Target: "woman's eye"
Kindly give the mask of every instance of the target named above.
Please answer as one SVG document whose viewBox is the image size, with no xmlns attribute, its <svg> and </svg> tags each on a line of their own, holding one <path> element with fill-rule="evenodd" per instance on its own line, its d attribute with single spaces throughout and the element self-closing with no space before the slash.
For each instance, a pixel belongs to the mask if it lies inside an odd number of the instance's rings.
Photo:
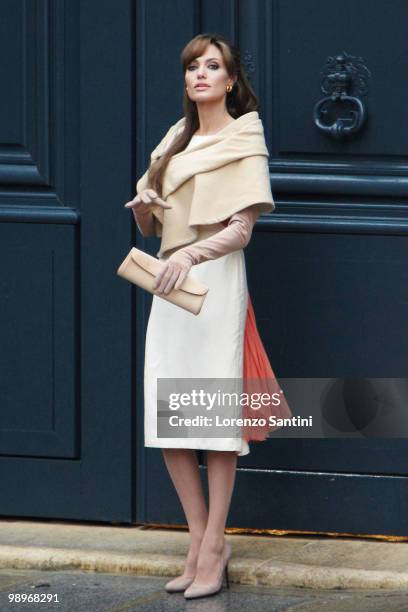
<svg viewBox="0 0 408 612">
<path fill-rule="evenodd" d="M 219 68 L 218 64 L 212 63 L 207 66 L 217 69 Z M 187 68 L 187 70 L 191 71 L 193 69 L 197 67 L 194 65 L 189 65 Z"/>
</svg>

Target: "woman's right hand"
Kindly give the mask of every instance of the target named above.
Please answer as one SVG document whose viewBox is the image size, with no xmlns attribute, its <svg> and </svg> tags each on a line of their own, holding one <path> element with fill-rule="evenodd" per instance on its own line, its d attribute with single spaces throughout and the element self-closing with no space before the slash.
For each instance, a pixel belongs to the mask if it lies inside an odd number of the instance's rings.
<svg viewBox="0 0 408 612">
<path fill-rule="evenodd" d="M 152 189 L 145 189 L 135 196 L 135 198 L 124 205 L 124 207 L 129 208 L 133 208 L 135 212 L 142 214 L 142 215 L 151 212 L 153 206 L 158 205 L 165 209 L 170 209 L 173 207 L 158 196 L 157 192 Z"/>
</svg>

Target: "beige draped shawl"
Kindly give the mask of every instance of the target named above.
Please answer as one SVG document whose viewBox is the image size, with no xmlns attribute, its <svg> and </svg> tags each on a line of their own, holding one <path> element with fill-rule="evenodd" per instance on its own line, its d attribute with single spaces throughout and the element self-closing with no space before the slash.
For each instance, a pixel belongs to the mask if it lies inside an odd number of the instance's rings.
<svg viewBox="0 0 408 612">
<path fill-rule="evenodd" d="M 201 239 L 203 229 L 227 219 L 232 215 L 250 205 L 258 204 L 261 212 L 272 212 L 275 207 L 271 191 L 268 161 L 269 156 L 264 137 L 263 125 L 256 110 L 243 115 L 212 136 L 192 145 L 187 149 L 173 155 L 167 167 L 163 181 L 162 198 L 171 205 L 172 209 L 164 209 L 158 205 L 151 208 L 155 219 L 156 233 L 161 239 L 160 249 L 156 256 L 162 257 L 165 252 Z M 185 125 L 184 117 L 170 127 L 164 137 L 151 154 L 151 163 L 161 156 L 170 142 Z M 148 187 L 148 169 L 136 184 L 137 194 Z M 213 233 L 223 228 L 215 225 Z"/>
</svg>

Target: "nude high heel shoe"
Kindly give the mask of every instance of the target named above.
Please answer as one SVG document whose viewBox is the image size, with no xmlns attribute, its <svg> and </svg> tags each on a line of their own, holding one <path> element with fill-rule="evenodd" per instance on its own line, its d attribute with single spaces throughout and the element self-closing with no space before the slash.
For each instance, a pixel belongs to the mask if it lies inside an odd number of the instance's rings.
<svg viewBox="0 0 408 612">
<path fill-rule="evenodd" d="M 186 588 L 190 586 L 194 580 L 194 576 L 190 577 L 184 577 L 179 576 L 168 582 L 165 586 L 166 591 L 169 593 L 183 592 Z"/>
<path fill-rule="evenodd" d="M 201 584 L 196 585 L 192 584 L 184 591 L 184 597 L 187 599 L 202 597 L 213 595 L 221 591 L 223 584 L 223 576 L 225 575 L 227 589 L 229 586 L 228 562 L 232 554 L 231 545 L 227 542 L 226 542 L 223 554 L 223 559 L 222 568 L 217 582 L 209 584 Z"/>
</svg>

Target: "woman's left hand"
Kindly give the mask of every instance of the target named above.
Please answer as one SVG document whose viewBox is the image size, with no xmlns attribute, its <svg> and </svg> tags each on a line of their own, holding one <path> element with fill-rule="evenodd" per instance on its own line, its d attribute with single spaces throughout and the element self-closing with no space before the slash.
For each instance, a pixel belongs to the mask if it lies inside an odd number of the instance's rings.
<svg viewBox="0 0 408 612">
<path fill-rule="evenodd" d="M 166 294 L 170 292 L 173 288 L 178 289 L 183 282 L 193 264 L 189 256 L 181 249 L 174 253 L 166 260 L 165 265 L 155 278 L 153 288 L 160 293 L 162 292 Z"/>
</svg>

